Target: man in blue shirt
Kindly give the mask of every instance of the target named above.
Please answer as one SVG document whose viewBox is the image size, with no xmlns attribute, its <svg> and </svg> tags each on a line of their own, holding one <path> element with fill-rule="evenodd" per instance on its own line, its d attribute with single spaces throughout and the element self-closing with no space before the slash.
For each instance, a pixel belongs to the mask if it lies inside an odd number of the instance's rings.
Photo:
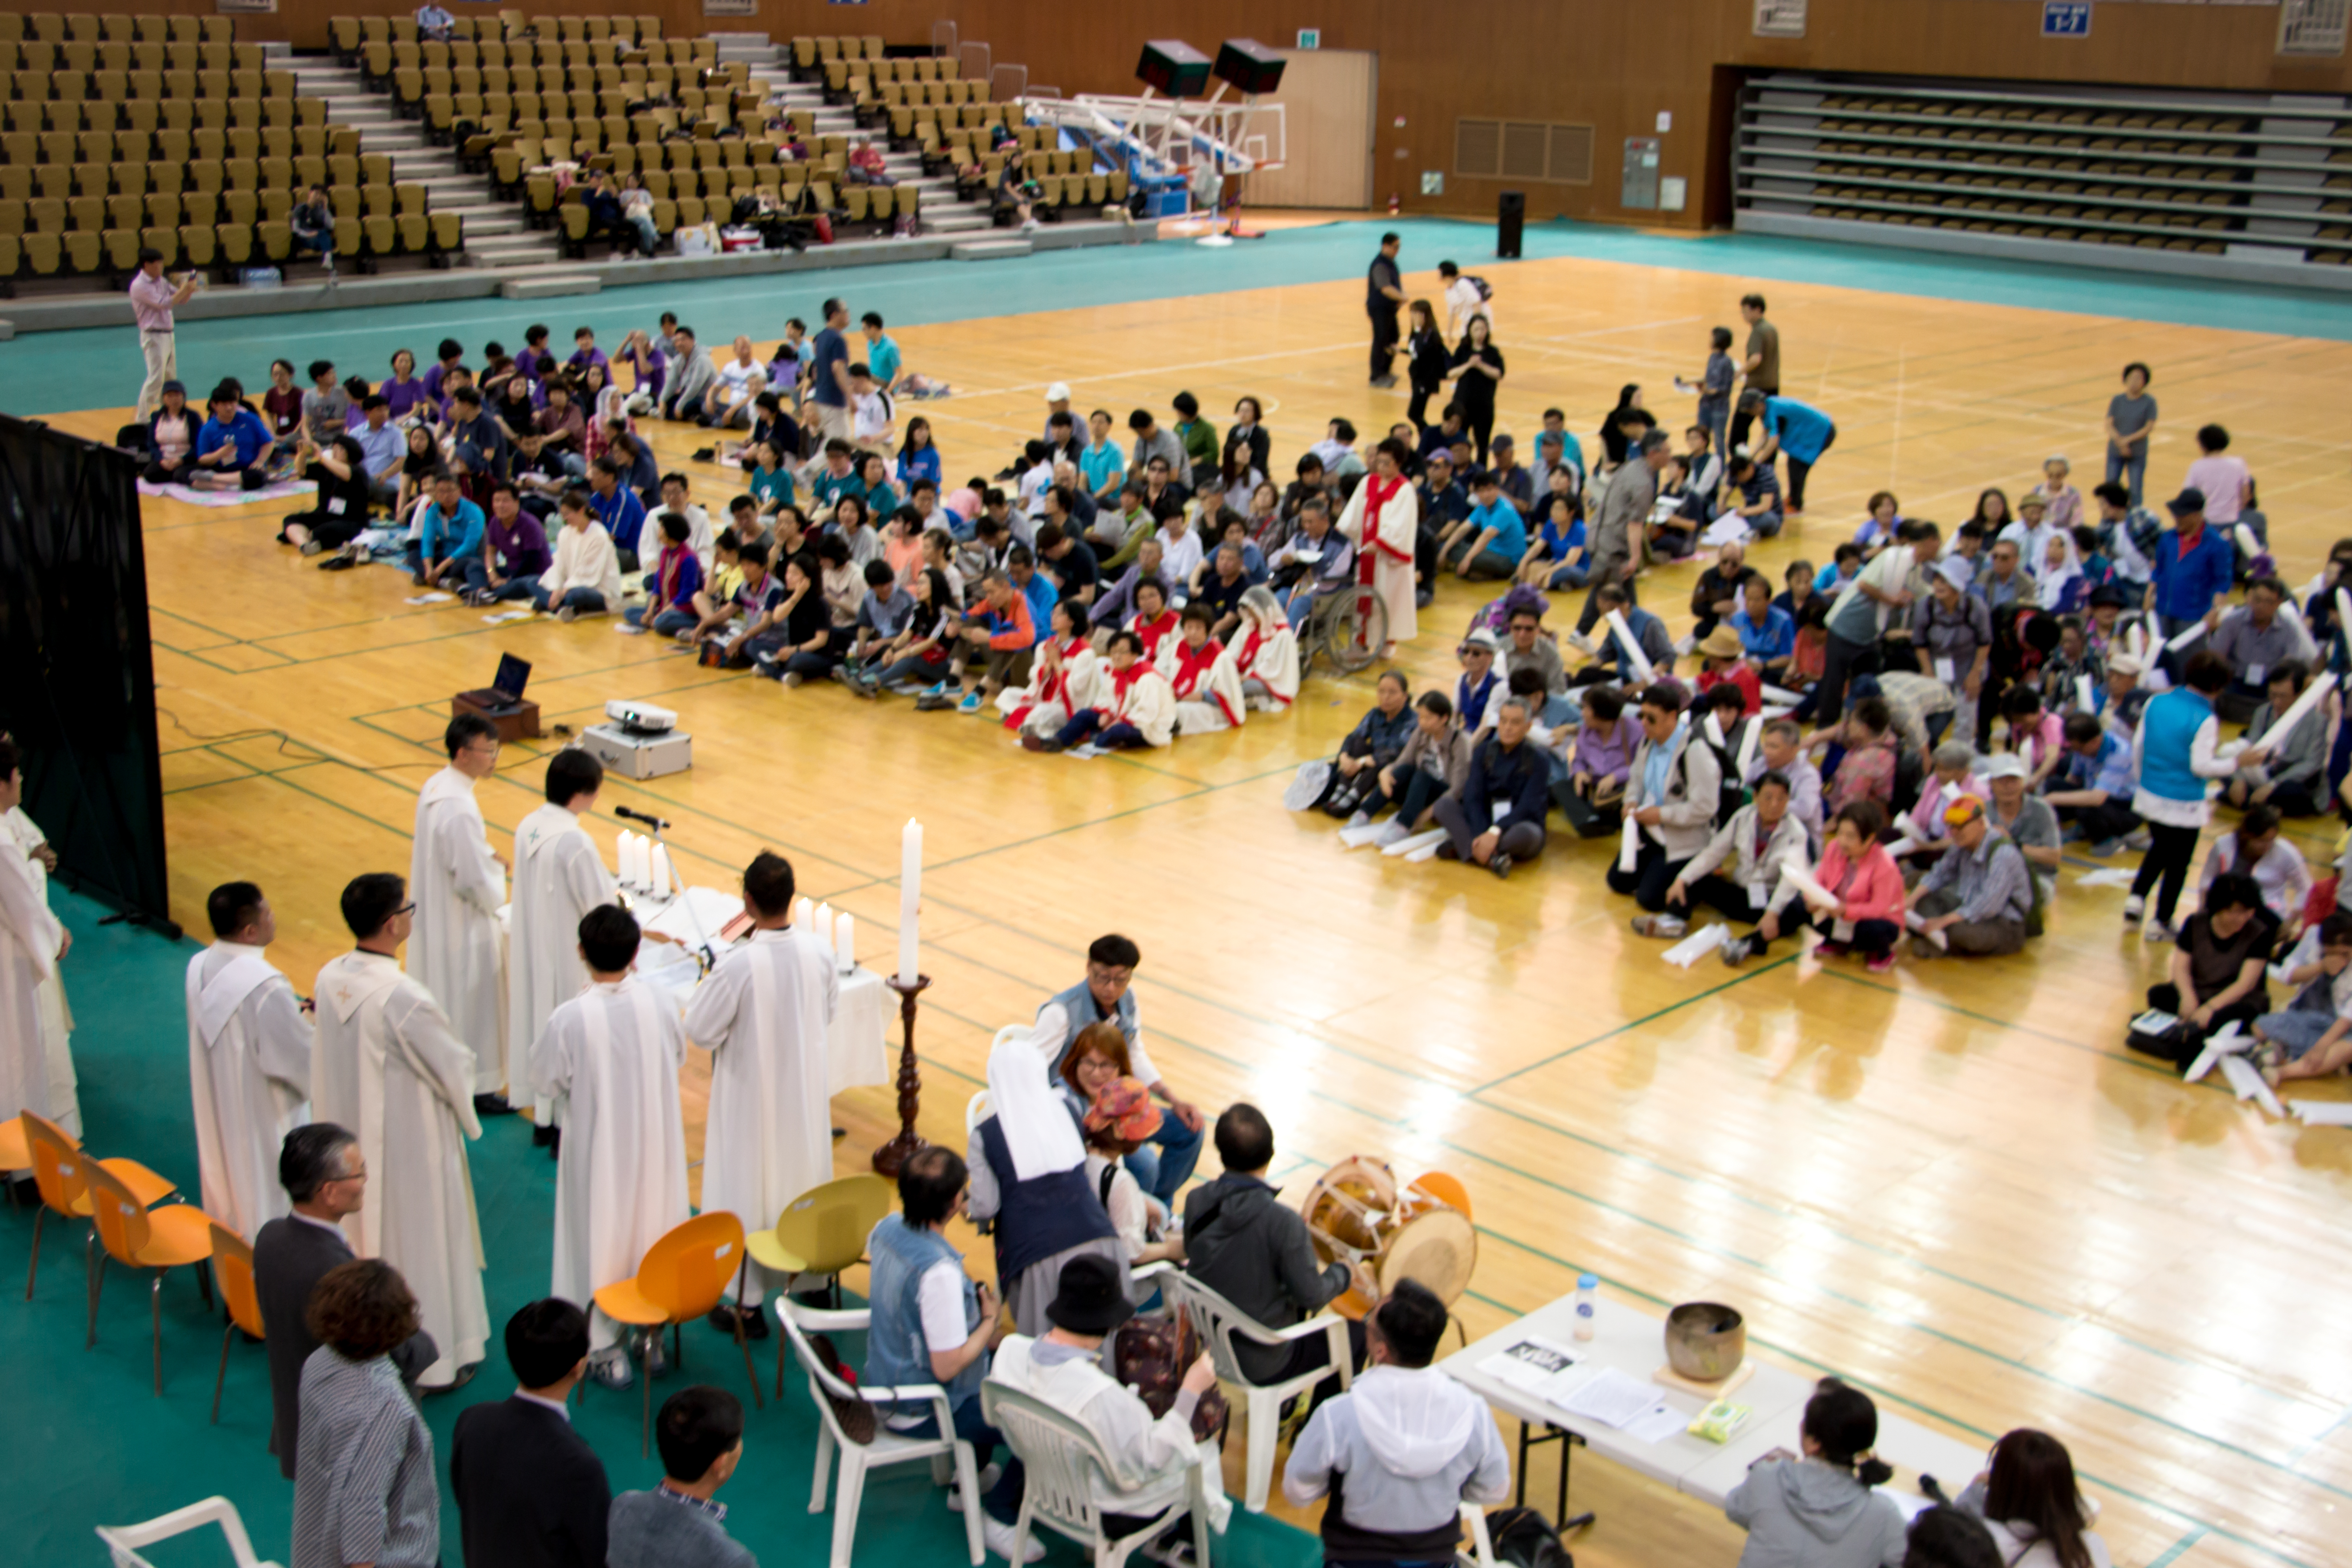
<svg viewBox="0 0 2352 1568">
<path fill-rule="evenodd" d="M 2207 527 L 2205 517 L 2206 498 L 2200 489 L 2186 488 L 2166 504 L 2175 519 L 2176 529 L 2168 537 L 2160 533 L 2155 543 L 2152 577 L 2145 606 L 2157 614 L 2163 641 L 2168 644 L 2197 621 L 2204 621 L 2209 639 L 2220 622 L 2218 602 L 2231 589 L 2235 563 L 2233 542 L 2223 531 Z M 2179 657 L 2168 647 L 2162 655 L 2165 666 L 2177 674 Z"/>
<path fill-rule="evenodd" d="M 638 543 L 646 514 L 643 502 L 622 480 L 621 466 L 609 455 L 598 458 L 590 468 L 591 510 L 613 540 L 622 571 L 634 572 L 639 569 Z"/>
<path fill-rule="evenodd" d="M 2096 715 L 2079 711 L 2068 716 L 2064 727 L 2066 748 L 2062 777 L 2044 797 L 2063 822 L 2077 827 L 2095 858 L 2108 858 L 2125 847 L 2124 839 L 2140 829 L 2140 820 L 2131 808 L 2137 780 L 2131 739 L 2107 728 Z"/>
<path fill-rule="evenodd" d="M 1462 577 L 1498 578 L 1507 580 L 1515 576 L 1527 550 L 1526 524 L 1517 508 L 1504 493 L 1501 476 L 1492 468 L 1478 475 L 1475 491 L 1477 503 L 1465 521 L 1456 525 L 1440 543 L 1441 553 Z"/>
<path fill-rule="evenodd" d="M 1118 444 L 1111 439 L 1112 419 L 1108 410 L 1097 409 L 1089 415 L 1090 443 L 1080 453 L 1079 468 L 1090 494 L 1102 503 L 1116 504 L 1125 475 L 1125 457 Z"/>
<path fill-rule="evenodd" d="M 194 485 L 200 489 L 239 488 L 245 490 L 258 490 L 268 485 L 267 468 L 275 445 L 267 426 L 253 410 L 246 405 L 228 384 L 216 387 L 209 402 L 210 416 L 200 428 L 194 446 Z"/>
<path fill-rule="evenodd" d="M 1051 612 L 1059 597 L 1059 591 L 1051 580 L 1034 570 L 1034 555 L 1028 546 L 1015 544 L 1007 556 L 1007 570 L 1014 586 L 1026 600 L 1034 629 L 1032 647 L 1051 637 Z"/>
<path fill-rule="evenodd" d="M 861 316 L 861 328 L 866 345 L 866 361 L 874 382 L 886 393 L 894 388 L 899 377 L 903 363 L 899 347 L 884 331 L 884 318 L 877 312 L 869 311 Z"/>
<path fill-rule="evenodd" d="M 388 402 L 379 394 L 371 394 L 360 403 L 364 421 L 350 433 L 359 445 L 373 500 L 390 507 L 396 500 L 402 467 L 405 458 L 405 438 L 403 431 L 390 423 Z"/>
<path fill-rule="evenodd" d="M 898 584 L 895 574 L 887 563 L 877 559 L 866 563 L 862 574 L 868 588 L 857 610 L 853 645 L 846 664 L 835 666 L 830 674 L 835 680 L 853 685 L 854 666 L 863 662 L 871 648 L 889 644 L 904 632 L 919 608 L 911 593 Z M 871 690 L 860 694 L 872 696 Z"/>
<path fill-rule="evenodd" d="M 444 586 L 472 591 L 487 585 L 487 572 L 483 551 L 486 520 L 479 507 L 463 497 L 457 477 L 444 470 L 435 476 L 432 487 L 433 501 L 423 512 L 419 539 L 407 547 L 414 584 L 427 588 Z"/>
<path fill-rule="evenodd" d="M 1786 515 L 1793 517 L 1803 512 L 1806 480 L 1811 469 L 1832 445 L 1838 432 L 1827 415 L 1800 401 L 1750 388 L 1740 395 L 1741 409 L 1759 420 L 1766 438 L 1752 450 L 1759 466 L 1769 466 L 1776 455 L 1785 453 L 1789 460 Z"/>
<path fill-rule="evenodd" d="M 855 439 L 851 418 L 852 392 L 848 372 L 850 357 L 844 331 L 849 319 L 845 305 L 836 298 L 824 301 L 824 327 L 814 338 L 810 360 L 811 398 L 815 406 L 817 429 L 820 437 L 849 443 Z"/>
</svg>

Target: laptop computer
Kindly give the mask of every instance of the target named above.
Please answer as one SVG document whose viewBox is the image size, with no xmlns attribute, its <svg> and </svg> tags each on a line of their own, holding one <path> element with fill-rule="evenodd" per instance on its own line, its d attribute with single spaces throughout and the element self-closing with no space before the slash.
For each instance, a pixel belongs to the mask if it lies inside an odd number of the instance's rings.
<svg viewBox="0 0 2352 1568">
<path fill-rule="evenodd" d="M 520 707 L 531 668 L 530 663 L 509 653 L 502 655 L 491 687 L 460 693 L 460 698 L 491 711 L 509 711 Z"/>
</svg>

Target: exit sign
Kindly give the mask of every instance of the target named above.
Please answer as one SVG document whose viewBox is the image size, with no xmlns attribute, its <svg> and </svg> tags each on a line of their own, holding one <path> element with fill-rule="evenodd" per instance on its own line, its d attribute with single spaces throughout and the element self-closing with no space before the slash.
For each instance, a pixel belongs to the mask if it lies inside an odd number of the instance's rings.
<svg viewBox="0 0 2352 1568">
<path fill-rule="evenodd" d="M 2093 5 L 2090 0 L 2045 0 L 2042 9 L 2042 36 L 2053 38 L 2085 38 L 2090 35 Z"/>
<path fill-rule="evenodd" d="M 1298 30 L 1297 47 L 1299 50 L 1312 50 L 1320 48 L 1320 31 L 1317 28 L 1303 28 Z"/>
</svg>

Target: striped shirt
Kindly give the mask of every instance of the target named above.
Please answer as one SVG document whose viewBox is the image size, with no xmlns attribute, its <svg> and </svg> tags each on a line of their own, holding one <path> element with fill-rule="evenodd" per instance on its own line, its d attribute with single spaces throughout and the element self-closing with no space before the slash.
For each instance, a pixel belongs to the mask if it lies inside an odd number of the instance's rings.
<svg viewBox="0 0 2352 1568">
<path fill-rule="evenodd" d="M 440 1505 L 429 1431 L 388 1356 L 353 1363 L 331 1346 L 320 1346 L 303 1365 L 291 1568 L 342 1568 L 356 1563 L 377 1568 L 437 1568 Z"/>
</svg>

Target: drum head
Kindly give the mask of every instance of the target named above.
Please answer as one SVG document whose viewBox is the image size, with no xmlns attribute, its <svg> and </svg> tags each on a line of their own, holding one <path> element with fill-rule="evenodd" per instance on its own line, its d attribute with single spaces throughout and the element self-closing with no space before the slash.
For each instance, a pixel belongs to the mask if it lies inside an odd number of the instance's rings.
<svg viewBox="0 0 2352 1568">
<path fill-rule="evenodd" d="M 1384 1296 L 1408 1277 L 1421 1284 L 1450 1306 L 1465 1293 L 1471 1279 L 1476 1258 L 1476 1234 L 1470 1218 L 1451 1207 L 1433 1206 L 1411 1216 L 1398 1229 L 1376 1268 L 1377 1277 Z"/>
</svg>

